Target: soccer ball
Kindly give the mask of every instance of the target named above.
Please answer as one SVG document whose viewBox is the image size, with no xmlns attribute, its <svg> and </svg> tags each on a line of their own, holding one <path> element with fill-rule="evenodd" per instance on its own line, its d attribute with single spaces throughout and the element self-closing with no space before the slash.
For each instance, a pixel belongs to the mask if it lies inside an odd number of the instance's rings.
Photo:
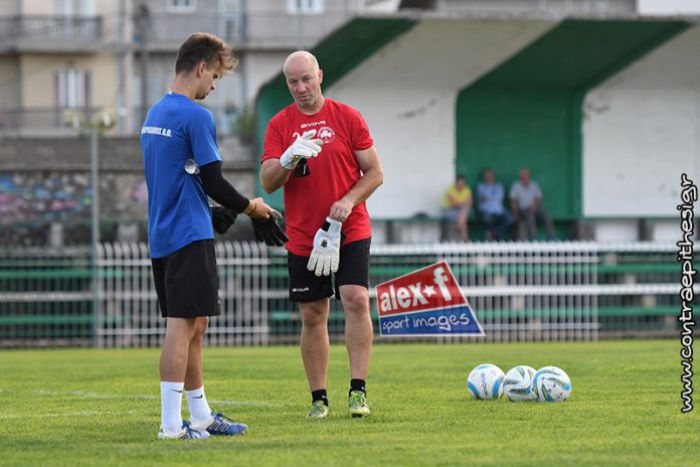
<svg viewBox="0 0 700 467">
<path fill-rule="evenodd" d="M 533 390 L 532 383 L 536 370 L 529 366 L 525 365 L 521 365 L 510 369 L 506 374 L 503 383 L 503 391 L 506 397 L 511 401 L 528 401 L 535 400 L 536 396 Z"/>
<path fill-rule="evenodd" d="M 499 367 L 491 364 L 484 364 L 476 366 L 470 373 L 467 382 L 467 388 L 475 399 L 497 399 L 503 394 L 503 385 L 504 373 Z"/>
<path fill-rule="evenodd" d="M 540 369 L 535 373 L 532 386 L 537 400 L 549 402 L 560 402 L 566 400 L 570 395 L 572 388 L 571 382 L 569 377 L 564 370 L 554 366 L 547 366 Z"/>
</svg>

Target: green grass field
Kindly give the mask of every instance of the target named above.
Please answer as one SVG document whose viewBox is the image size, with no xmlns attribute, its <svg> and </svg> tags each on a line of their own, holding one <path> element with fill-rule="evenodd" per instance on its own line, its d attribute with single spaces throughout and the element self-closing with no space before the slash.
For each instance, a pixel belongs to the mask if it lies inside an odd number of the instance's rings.
<svg viewBox="0 0 700 467">
<path fill-rule="evenodd" d="M 535 465 L 698 465 L 699 408 L 686 415 L 680 414 L 680 362 L 678 341 L 667 340 L 587 343 L 447 345 L 375 345 L 368 389 L 373 415 L 366 419 L 350 419 L 346 413 L 347 361 L 344 347 L 333 346 L 329 376 L 330 419 L 305 420 L 309 397 L 297 347 L 248 348 L 212 348 L 205 350 L 205 374 L 207 394 L 212 407 L 251 425 L 247 436 L 186 442 L 156 440 L 160 410 L 157 368 L 158 350 L 69 350 L 0 352 L 0 465 L 452 465 L 456 464 Z M 472 400 L 464 386 L 470 368 L 484 362 L 495 363 L 506 371 L 515 364 L 529 364 L 537 368 L 551 363 L 568 371 L 574 387 L 572 397 L 564 403 L 554 404 Z"/>
</svg>

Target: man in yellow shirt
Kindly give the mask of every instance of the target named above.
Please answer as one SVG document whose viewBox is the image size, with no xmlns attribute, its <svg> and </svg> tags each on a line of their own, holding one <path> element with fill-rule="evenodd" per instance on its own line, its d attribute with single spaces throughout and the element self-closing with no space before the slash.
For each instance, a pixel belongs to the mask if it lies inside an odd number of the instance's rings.
<svg viewBox="0 0 700 467">
<path fill-rule="evenodd" d="M 468 234 L 468 225 L 467 221 L 472 203 L 472 192 L 470 188 L 466 183 L 466 178 L 462 175 L 457 175 L 455 183 L 451 185 L 445 193 L 443 200 L 443 217 L 451 221 L 455 222 L 460 238 L 465 242 L 469 241 Z"/>
</svg>

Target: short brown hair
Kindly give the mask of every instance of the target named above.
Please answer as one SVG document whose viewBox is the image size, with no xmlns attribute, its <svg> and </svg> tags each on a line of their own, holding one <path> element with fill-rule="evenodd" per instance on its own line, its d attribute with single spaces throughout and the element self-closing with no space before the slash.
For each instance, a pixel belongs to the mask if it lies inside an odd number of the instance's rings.
<svg viewBox="0 0 700 467">
<path fill-rule="evenodd" d="M 188 72 L 194 69 L 200 61 L 205 61 L 209 68 L 213 68 L 222 73 L 231 72 L 239 62 L 235 56 L 232 47 L 218 37 L 209 33 L 199 32 L 191 35 L 183 42 L 179 49 L 176 61 L 175 69 L 176 73 Z"/>
</svg>

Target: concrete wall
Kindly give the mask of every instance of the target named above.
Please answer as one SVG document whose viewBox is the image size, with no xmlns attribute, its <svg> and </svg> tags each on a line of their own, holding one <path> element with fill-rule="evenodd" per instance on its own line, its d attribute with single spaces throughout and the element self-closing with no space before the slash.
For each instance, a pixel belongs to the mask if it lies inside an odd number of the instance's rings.
<svg viewBox="0 0 700 467">
<path fill-rule="evenodd" d="M 147 2 L 150 12 L 149 45 L 176 51 L 181 42 L 185 40 L 188 35 L 194 32 L 207 32 L 223 36 L 225 29 L 225 17 L 219 9 L 219 0 L 197 0 L 195 9 L 191 11 L 181 11 L 171 10 L 166 7 L 166 0 L 157 2 Z"/>
<path fill-rule="evenodd" d="M 91 0 L 94 3 L 93 14 L 102 17 L 102 26 L 103 40 L 107 43 L 115 43 L 120 41 L 120 23 L 124 22 L 125 36 L 126 41 L 131 41 L 132 35 L 132 29 L 133 22 L 131 18 L 131 13 L 133 10 L 133 0 Z M 124 11 L 120 11 L 120 3 L 124 1 Z"/>
<path fill-rule="evenodd" d="M 676 206 L 679 202 L 681 172 L 685 172 L 697 182 L 700 178 L 700 58 L 697 52 L 700 45 L 700 27 L 695 27 L 681 34 L 606 81 L 587 95 L 584 108 L 583 141 L 584 215 L 594 217 L 616 216 L 677 217 Z"/>
<path fill-rule="evenodd" d="M 248 90 L 247 97 L 250 103 L 254 99 L 260 86 L 272 78 L 281 71 L 283 63 L 290 51 L 261 51 L 254 54 L 247 54 L 245 57 L 245 66 L 239 72 L 245 75 Z"/>
<path fill-rule="evenodd" d="M 247 1 L 247 32 L 248 46 L 254 48 L 264 48 L 291 49 L 312 46 L 322 37 L 335 29 L 350 17 L 357 12 L 357 0 L 324 0 L 324 14 L 308 14 L 300 15 L 292 14 L 287 11 L 287 0 L 258 0 L 254 2 Z"/>
<path fill-rule="evenodd" d="M 15 0 L 11 1 L 6 1 L 0 2 L 0 15 L 5 16 L 12 16 L 17 15 L 21 13 L 21 6 L 19 0 Z"/>
<path fill-rule="evenodd" d="M 498 13 L 512 17 L 519 15 L 535 14 L 552 18 L 559 18 L 569 15 L 587 15 L 587 16 L 630 14 L 634 13 L 636 8 L 636 0 L 581 1 L 577 0 L 496 0 L 438 0 L 436 8 L 439 11 L 444 11 L 479 14 Z"/>
</svg>

